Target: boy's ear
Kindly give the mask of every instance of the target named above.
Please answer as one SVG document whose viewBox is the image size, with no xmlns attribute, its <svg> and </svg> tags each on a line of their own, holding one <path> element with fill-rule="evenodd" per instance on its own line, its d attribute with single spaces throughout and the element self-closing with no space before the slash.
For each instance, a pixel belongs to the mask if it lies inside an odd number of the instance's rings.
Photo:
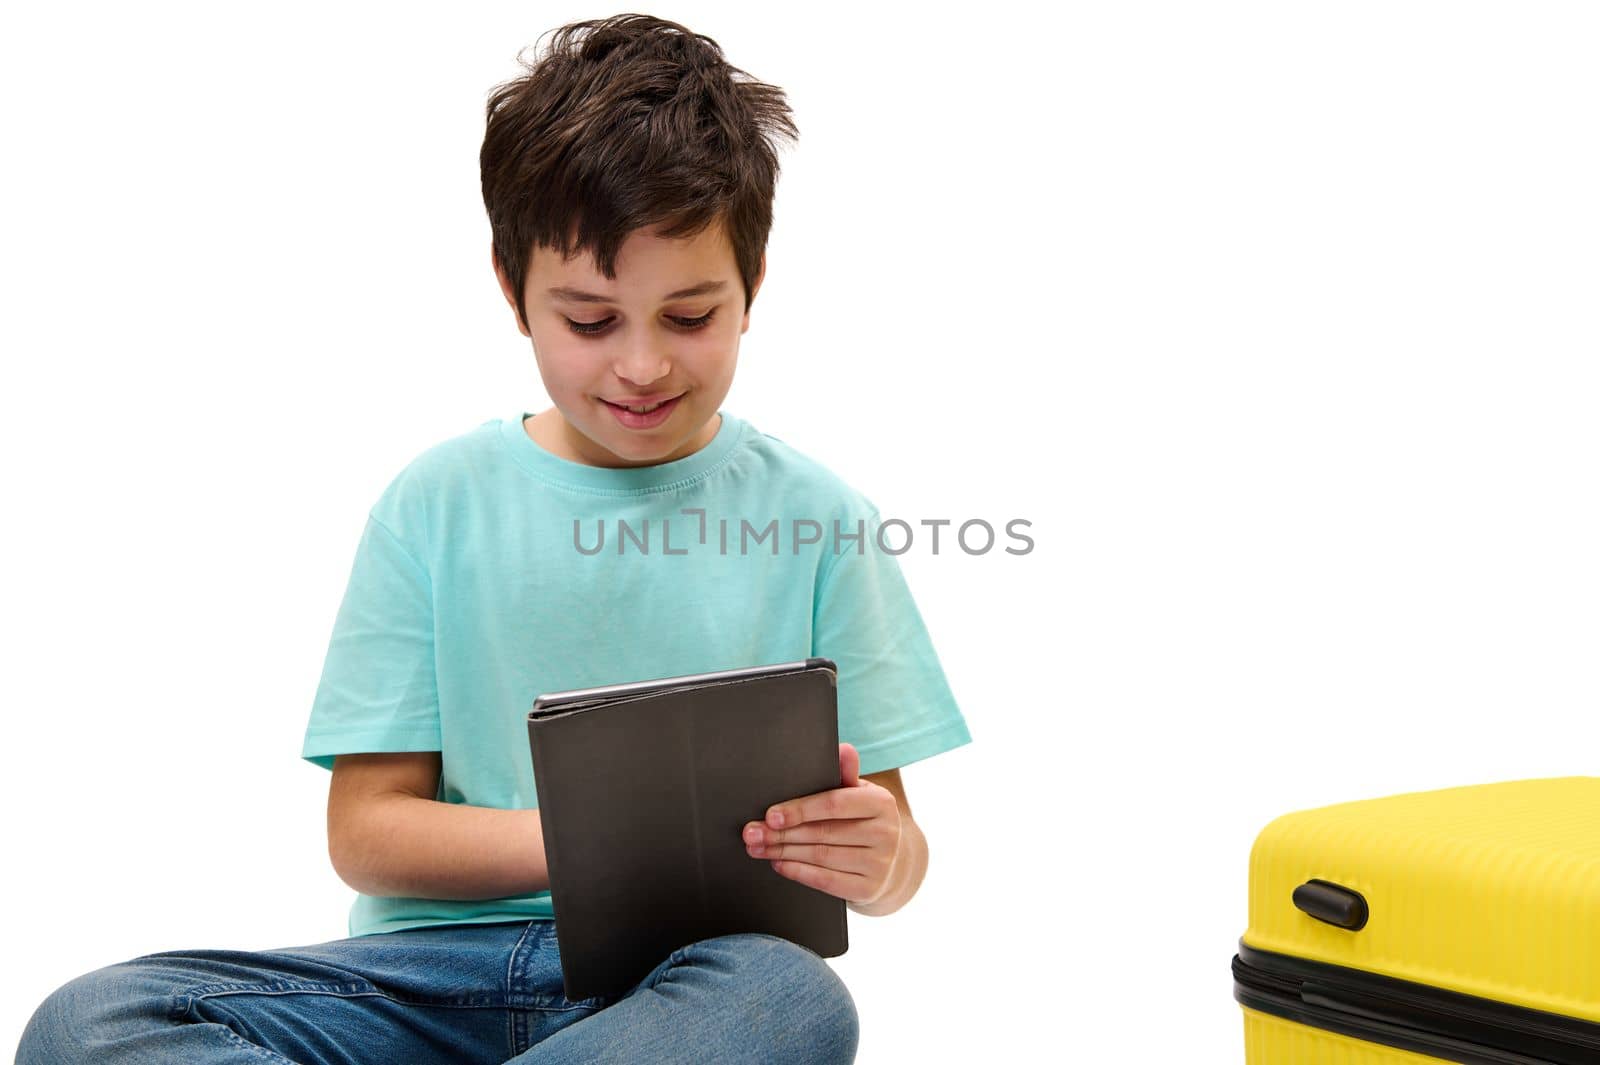
<svg viewBox="0 0 1600 1065">
<path fill-rule="evenodd" d="M 531 334 L 521 321 L 518 303 L 511 284 L 498 260 L 497 251 L 491 241 L 491 263 L 504 297 L 511 308 L 520 332 L 526 337 L 531 338 Z"/>
</svg>

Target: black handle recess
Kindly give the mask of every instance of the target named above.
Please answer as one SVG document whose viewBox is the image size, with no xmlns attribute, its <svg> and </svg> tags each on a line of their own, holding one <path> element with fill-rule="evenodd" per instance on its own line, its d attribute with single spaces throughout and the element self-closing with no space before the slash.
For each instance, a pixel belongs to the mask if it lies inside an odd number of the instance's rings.
<svg viewBox="0 0 1600 1065">
<path fill-rule="evenodd" d="M 1341 928 L 1357 932 L 1368 922 L 1369 910 L 1366 900 L 1356 891 L 1328 881 L 1313 879 L 1294 889 L 1292 898 L 1295 906 L 1313 918 Z"/>
</svg>

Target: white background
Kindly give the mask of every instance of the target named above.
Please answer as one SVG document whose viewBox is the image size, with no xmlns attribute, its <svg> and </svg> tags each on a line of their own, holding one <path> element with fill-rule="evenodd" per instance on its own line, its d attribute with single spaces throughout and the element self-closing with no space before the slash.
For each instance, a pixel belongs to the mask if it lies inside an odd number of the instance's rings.
<svg viewBox="0 0 1600 1065">
<path fill-rule="evenodd" d="M 1033 553 L 901 557 L 976 742 L 903 771 L 933 858 L 923 892 L 892 918 L 852 918 L 852 950 L 836 961 L 864 1017 L 860 1062 L 1082 1059 L 1237 1062 L 1242 1039 L 1227 964 L 1245 922 L 1247 849 L 1260 826 L 1289 809 L 1435 786 L 1597 771 L 1600 631 L 1600 256 L 1600 15 L 1588 4 L 1348 3 L 984 5 L 976 14 L 677 3 L 650 9 L 718 39 L 734 64 L 789 91 L 802 139 L 784 154 L 768 268 L 727 408 L 825 462 L 896 517 L 1032 521 Z M 13 1044 L 37 1002 L 73 975 L 142 953 L 191 947 L 272 948 L 342 937 L 351 896 L 324 855 L 326 775 L 297 752 L 365 511 L 401 465 L 431 443 L 547 401 L 492 275 L 477 164 L 486 95 L 544 30 L 610 9 L 530 4 L 276 5 L 33 5 L 7 14 L 3 416 L 8 865 L 0 1042 Z"/>
</svg>

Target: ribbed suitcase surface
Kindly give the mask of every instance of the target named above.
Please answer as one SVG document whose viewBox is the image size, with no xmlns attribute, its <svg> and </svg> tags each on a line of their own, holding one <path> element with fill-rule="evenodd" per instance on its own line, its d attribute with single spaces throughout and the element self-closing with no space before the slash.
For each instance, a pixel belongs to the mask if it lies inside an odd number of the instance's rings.
<svg viewBox="0 0 1600 1065">
<path fill-rule="evenodd" d="M 1341 804 L 1282 816 L 1261 831 L 1251 853 L 1249 923 L 1235 967 L 1237 996 L 1246 1008 L 1247 1061 L 1254 1065 L 1359 1065 L 1437 1060 L 1506 1063 L 1553 1061 L 1600 1062 L 1600 776 L 1479 785 Z"/>
</svg>

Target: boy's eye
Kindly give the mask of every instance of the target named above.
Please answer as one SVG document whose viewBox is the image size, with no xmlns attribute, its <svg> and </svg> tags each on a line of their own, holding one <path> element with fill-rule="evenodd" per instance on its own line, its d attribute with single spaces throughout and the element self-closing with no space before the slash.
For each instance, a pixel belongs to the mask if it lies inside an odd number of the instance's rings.
<svg viewBox="0 0 1600 1065">
<path fill-rule="evenodd" d="M 592 336 L 602 333 L 614 318 L 608 318 L 593 322 L 578 322 L 568 318 L 567 323 L 572 331 L 580 335 Z M 703 328 L 710 323 L 715 313 L 715 307 L 704 315 L 696 318 L 687 318 L 675 316 L 668 316 L 669 320 L 684 331 L 693 331 Z"/>
</svg>

